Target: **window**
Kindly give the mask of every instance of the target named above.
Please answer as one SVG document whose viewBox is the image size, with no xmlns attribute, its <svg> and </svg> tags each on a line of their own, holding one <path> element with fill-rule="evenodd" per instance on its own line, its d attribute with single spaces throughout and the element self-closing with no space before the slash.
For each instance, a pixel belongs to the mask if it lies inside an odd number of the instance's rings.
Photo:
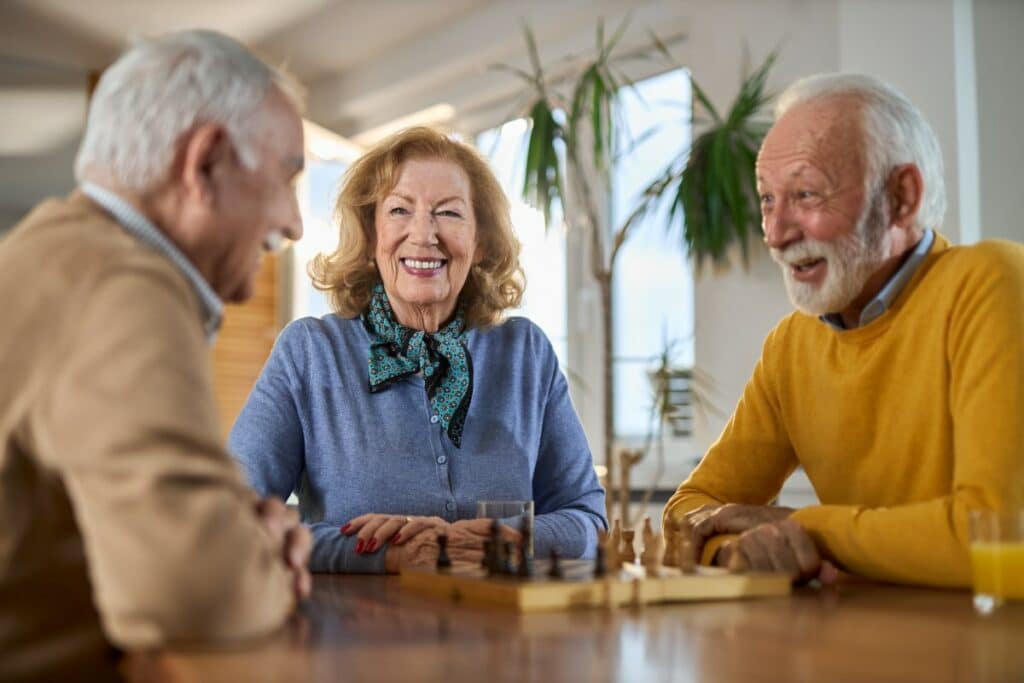
<svg viewBox="0 0 1024 683">
<path fill-rule="evenodd" d="M 477 147 L 489 160 L 510 201 L 513 226 L 522 245 L 521 260 L 526 276 L 527 286 L 522 305 L 509 313 L 529 318 L 543 330 L 553 345 L 561 365 L 565 367 L 567 356 L 566 285 L 566 243 L 564 229 L 560 226 L 547 229 L 541 212 L 527 205 L 521 198 L 523 179 L 524 151 L 528 129 L 526 120 L 518 119 L 482 133 L 476 138 Z"/>
<path fill-rule="evenodd" d="M 693 278 L 677 231 L 666 232 L 667 205 L 631 229 L 632 233 L 618 255 L 613 279 L 615 404 L 614 409 L 615 432 L 619 438 L 630 439 L 643 436 L 651 429 L 652 388 L 648 375 L 668 342 L 673 345 L 673 359 L 676 365 L 692 366 L 694 362 Z M 620 225 L 634 208 L 640 193 L 690 141 L 690 80 L 687 71 L 676 70 L 637 83 L 635 91 L 627 89 L 620 95 L 629 138 L 621 140 L 621 149 L 628 150 L 627 163 L 616 164 L 612 180 L 612 216 L 614 225 Z"/>
</svg>

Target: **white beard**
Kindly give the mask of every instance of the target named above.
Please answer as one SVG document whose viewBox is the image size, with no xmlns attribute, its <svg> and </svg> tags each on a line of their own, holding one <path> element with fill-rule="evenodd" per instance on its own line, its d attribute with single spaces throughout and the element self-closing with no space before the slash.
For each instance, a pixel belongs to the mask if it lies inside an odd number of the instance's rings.
<svg viewBox="0 0 1024 683">
<path fill-rule="evenodd" d="M 868 280 L 881 266 L 891 251 L 888 224 L 888 212 L 885 207 L 884 196 L 880 191 L 865 209 L 852 233 L 831 241 L 820 241 L 806 238 L 783 250 L 771 249 L 771 256 L 781 267 L 787 292 L 791 301 L 796 308 L 810 315 L 819 316 L 844 310 L 861 294 Z M 798 281 L 794 278 L 792 265 L 802 261 L 821 258 L 826 261 L 826 278 L 820 285 Z"/>
</svg>

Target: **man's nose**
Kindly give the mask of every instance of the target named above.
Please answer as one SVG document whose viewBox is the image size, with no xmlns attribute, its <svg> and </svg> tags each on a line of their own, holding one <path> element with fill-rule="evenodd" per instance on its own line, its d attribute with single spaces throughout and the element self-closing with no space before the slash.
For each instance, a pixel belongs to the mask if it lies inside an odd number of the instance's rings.
<svg viewBox="0 0 1024 683">
<path fill-rule="evenodd" d="M 292 192 L 292 198 L 290 203 L 288 215 L 282 230 L 284 236 L 293 241 L 299 240 L 304 233 L 301 212 L 299 208 L 297 197 Z"/>
<path fill-rule="evenodd" d="M 769 209 L 763 210 L 762 223 L 765 244 L 771 249 L 783 249 L 790 244 L 800 239 L 802 235 L 800 228 L 794 220 L 786 200 L 780 200 Z"/>
</svg>

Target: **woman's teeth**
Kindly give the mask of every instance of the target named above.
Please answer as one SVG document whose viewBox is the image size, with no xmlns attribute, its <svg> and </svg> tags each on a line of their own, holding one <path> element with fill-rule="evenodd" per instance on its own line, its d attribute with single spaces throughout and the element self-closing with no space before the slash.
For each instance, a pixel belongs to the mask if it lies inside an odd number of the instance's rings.
<svg viewBox="0 0 1024 683">
<path fill-rule="evenodd" d="M 443 260 L 427 260 L 403 259 L 403 262 L 408 266 L 412 268 L 418 269 L 431 270 L 440 268 L 443 264 Z"/>
</svg>

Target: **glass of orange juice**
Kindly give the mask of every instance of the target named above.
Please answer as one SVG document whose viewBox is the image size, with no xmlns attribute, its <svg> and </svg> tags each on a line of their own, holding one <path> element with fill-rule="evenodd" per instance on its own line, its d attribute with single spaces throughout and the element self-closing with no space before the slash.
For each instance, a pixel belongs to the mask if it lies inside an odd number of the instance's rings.
<svg viewBox="0 0 1024 683">
<path fill-rule="evenodd" d="M 973 578 L 974 608 L 981 614 L 990 614 L 1008 600 L 1024 600 L 1024 510 L 1008 512 L 999 512 L 988 510 L 974 510 L 969 513 L 971 541 L 970 549 Z"/>
</svg>

